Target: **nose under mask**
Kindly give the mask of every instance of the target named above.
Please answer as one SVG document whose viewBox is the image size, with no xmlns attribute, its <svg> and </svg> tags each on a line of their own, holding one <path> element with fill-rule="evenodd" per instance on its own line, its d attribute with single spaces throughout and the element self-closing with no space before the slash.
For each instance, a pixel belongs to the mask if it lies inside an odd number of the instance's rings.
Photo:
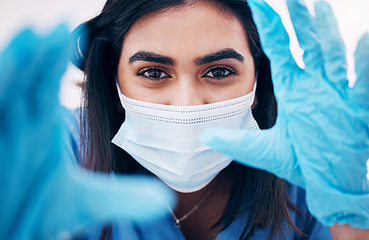
<svg viewBox="0 0 369 240">
<path fill-rule="evenodd" d="M 128 98 L 121 93 L 118 85 L 116 85 L 122 106 L 125 110 L 126 119 L 111 142 L 123 149 L 144 167 L 150 171 L 175 191 L 182 192 L 192 192 L 200 190 L 213 180 L 215 176 L 232 162 L 231 158 L 214 151 L 200 142 L 199 135 L 204 129 L 212 127 L 220 127 L 258 131 L 259 128 L 251 113 L 251 107 L 254 100 L 255 91 L 244 96 L 229 100 L 205 105 L 187 106 L 175 106 L 158 104 L 140 101 Z"/>
</svg>

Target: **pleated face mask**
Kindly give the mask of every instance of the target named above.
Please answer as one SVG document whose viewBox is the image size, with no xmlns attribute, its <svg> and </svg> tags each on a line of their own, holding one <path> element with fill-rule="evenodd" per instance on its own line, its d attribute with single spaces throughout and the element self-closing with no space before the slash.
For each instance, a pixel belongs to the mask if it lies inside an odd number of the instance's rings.
<svg viewBox="0 0 369 240">
<path fill-rule="evenodd" d="M 126 118 L 112 142 L 126 151 L 139 163 L 154 174 L 175 191 L 184 192 L 192 192 L 200 190 L 213 180 L 217 174 L 231 163 L 232 159 L 229 157 L 214 151 L 200 142 L 199 135 L 205 129 L 211 127 L 221 127 L 239 129 L 246 129 L 256 132 L 259 128 L 251 113 L 251 108 L 254 98 L 254 91 L 244 96 L 234 99 L 205 105 L 185 106 L 176 106 L 157 104 L 130 99 L 124 96 L 117 85 L 118 91 L 122 105 L 125 110 Z"/>
</svg>

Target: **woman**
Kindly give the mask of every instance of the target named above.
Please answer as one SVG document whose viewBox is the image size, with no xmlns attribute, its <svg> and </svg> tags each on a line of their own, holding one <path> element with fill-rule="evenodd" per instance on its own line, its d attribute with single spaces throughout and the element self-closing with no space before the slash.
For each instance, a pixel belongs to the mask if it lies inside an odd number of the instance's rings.
<svg viewBox="0 0 369 240">
<path fill-rule="evenodd" d="M 366 239 L 369 228 L 368 185 L 362 165 L 368 159 L 367 122 L 367 70 L 366 59 L 369 40 L 368 35 L 360 41 L 357 54 L 357 83 L 351 92 L 345 88 L 345 68 L 337 60 L 342 60 L 341 42 L 333 39 L 336 29 L 330 25 L 316 26 L 316 31 L 312 29 L 310 16 L 300 1 L 289 1 L 290 11 L 300 43 L 305 51 L 305 70 L 296 67 L 289 53 L 287 37 L 277 16 L 263 1 L 250 1 L 265 52 L 271 60 L 274 89 L 278 104 L 278 118 L 274 127 L 261 133 L 256 130 L 251 108 L 260 128 L 272 127 L 276 114 L 268 62 L 261 49 L 248 7 L 244 2 L 215 1 L 173 2 L 108 1 L 102 14 L 88 23 L 87 36 L 91 37 L 90 46 L 81 50 L 87 78 L 85 86 L 87 99 L 82 112 L 82 164 L 87 168 L 102 172 L 116 172 L 116 180 L 106 176 L 78 171 L 68 162 L 70 149 L 63 149 L 65 140 L 61 126 L 61 109 L 55 97 L 58 91 L 56 80 L 64 70 L 70 46 L 65 39 L 65 30 L 59 29 L 49 37 L 38 37 L 28 30 L 16 38 L 0 58 L 1 87 L 0 96 L 2 119 L 0 137 L 2 189 L 1 208 L 5 220 L 1 221 L 0 237 L 6 239 L 35 239 L 66 238 L 91 219 L 106 220 L 119 217 L 120 221 L 103 229 L 96 227 L 92 237 L 135 239 L 156 238 L 224 239 L 245 238 L 330 239 L 329 232 L 306 209 L 304 191 L 268 173 L 231 162 L 233 157 L 241 163 L 267 170 L 305 189 L 309 209 L 318 220 L 331 227 L 333 239 Z M 163 216 L 163 204 L 159 186 L 151 181 L 134 180 L 123 177 L 137 173 L 150 174 L 146 168 L 175 190 L 179 200 L 178 206 L 165 208 L 168 217 L 150 223 L 141 221 Z M 217 130 L 206 131 L 201 136 L 202 140 L 232 158 L 214 152 L 199 142 L 196 135 L 205 127 L 217 126 L 219 122 L 221 126 L 244 129 L 231 131 Z M 330 11 L 317 12 L 317 18 L 329 17 Z M 353 228 L 333 224 L 349 223 Z M 252 97 L 256 79 L 256 98 Z M 112 139 L 119 147 L 108 144 Z M 171 202 L 168 192 L 164 196 Z M 320 36 L 318 45 L 315 33 Z"/>
<path fill-rule="evenodd" d="M 178 204 L 175 209 L 168 208 L 172 216 L 153 225 L 129 224 L 106 226 L 101 232 L 101 239 L 116 237 L 123 231 L 127 239 L 139 238 L 148 239 L 239 239 L 274 239 L 278 238 L 297 239 L 307 237 L 313 239 L 330 239 L 329 230 L 314 219 L 306 209 L 304 192 L 269 173 L 226 160 L 218 161 L 219 156 L 198 157 L 199 153 L 206 155 L 196 140 L 201 130 L 211 126 L 224 126 L 220 120 L 207 120 L 203 123 L 178 123 L 170 120 L 189 121 L 186 117 L 179 114 L 165 116 L 167 112 L 197 111 L 196 105 L 200 107 L 202 112 L 207 112 L 206 106 L 217 108 L 217 103 L 233 104 L 232 99 L 240 101 L 245 95 L 253 101 L 253 90 L 256 85 L 256 95 L 252 110 L 259 127 L 265 129 L 273 126 L 276 119 L 276 103 L 273 91 L 269 62 L 262 50 L 251 12 L 245 1 L 107 1 L 102 13 L 85 24 L 87 31 L 85 35 L 89 40 L 77 63 L 85 72 L 83 115 L 81 119 L 82 135 L 81 165 L 94 171 L 120 173 L 124 174 L 142 172 L 143 168 L 137 162 L 157 176 L 177 192 Z M 257 128 L 250 113 L 242 113 L 241 120 L 235 120 L 240 114 L 233 117 L 226 116 L 227 127 L 252 129 Z M 209 118 L 216 116 L 203 114 L 194 116 L 203 120 L 205 115 Z M 220 111 L 224 114 L 229 110 L 223 106 Z M 249 107 L 244 103 L 243 108 Z"/>
</svg>

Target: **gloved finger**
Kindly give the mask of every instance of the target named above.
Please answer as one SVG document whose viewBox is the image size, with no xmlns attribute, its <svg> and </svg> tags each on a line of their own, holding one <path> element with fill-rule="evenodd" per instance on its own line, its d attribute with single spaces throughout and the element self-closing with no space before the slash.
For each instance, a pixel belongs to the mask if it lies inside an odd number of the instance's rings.
<svg viewBox="0 0 369 240">
<path fill-rule="evenodd" d="M 322 56 L 324 60 L 324 64 L 325 72 L 329 80 L 337 86 L 339 90 L 347 89 L 348 85 L 348 82 L 346 74 L 347 73 L 346 50 L 345 45 L 341 36 L 336 19 L 333 12 L 331 6 L 327 2 L 323 1 L 315 2 L 315 10 L 316 16 L 313 20 L 314 26 L 318 35 L 322 53 Z"/>
<path fill-rule="evenodd" d="M 249 0 L 248 3 L 252 11 L 253 17 L 259 33 L 262 47 L 264 51 L 268 57 L 271 61 L 271 66 L 273 77 L 273 82 L 276 82 L 275 87 L 279 87 L 285 83 L 283 82 L 290 79 L 282 76 L 277 76 L 277 74 L 284 74 L 284 71 L 280 69 L 290 69 L 294 67 L 298 68 L 291 54 L 289 46 L 289 37 L 283 25 L 279 16 L 265 1 L 261 0 Z"/>
<path fill-rule="evenodd" d="M 44 239 L 50 239 L 49 237 L 62 234 L 68 232 L 72 234 L 82 230 L 89 224 L 100 223 L 104 223 L 108 221 L 152 221 L 168 214 L 167 202 L 172 207 L 175 201 L 174 193 L 160 182 L 152 178 L 133 176 L 121 176 L 117 177 L 87 172 L 79 172 L 75 174 L 58 189 L 58 197 L 49 199 L 45 203 L 48 207 L 44 212 L 43 219 L 37 223 L 42 224 L 44 231 L 41 233 Z M 61 176 L 60 181 L 66 176 Z"/>
<path fill-rule="evenodd" d="M 303 57 L 305 65 L 305 70 L 311 70 L 316 71 L 316 68 L 322 64 L 321 60 L 321 54 L 319 42 L 312 22 L 312 18 L 306 6 L 302 0 L 287 0 L 287 4 L 291 18 L 292 23 L 294 27 L 297 38 L 299 42 L 300 46 L 304 51 Z"/>
<path fill-rule="evenodd" d="M 1 139 L 5 139 L 3 146 L 9 146 L 4 148 L 7 157 L 9 153 L 17 154 L 21 154 L 20 150 L 11 152 L 11 149 L 16 149 L 20 144 L 20 149 L 25 149 L 21 142 L 28 137 L 32 137 L 29 130 L 26 126 L 32 126 L 32 130 L 38 127 L 29 123 L 31 114 L 34 114 L 34 104 L 29 97 L 35 92 L 35 88 L 30 87 L 34 81 L 38 81 L 40 74 L 44 69 L 44 66 L 37 65 L 35 59 L 40 55 L 38 50 L 42 49 L 43 42 L 32 30 L 27 29 L 17 36 L 2 53 L 0 59 L 0 105 L 1 123 L 0 131 Z M 46 109 L 50 111 L 54 109 Z M 38 136 L 38 133 L 33 136 Z"/>
<path fill-rule="evenodd" d="M 8 102 L 3 99 L 9 99 L 10 96 L 15 96 L 22 88 L 25 82 L 19 80 L 20 69 L 21 71 L 28 67 L 29 63 L 32 56 L 36 55 L 36 49 L 34 46 L 34 42 L 38 40 L 36 36 L 30 29 L 26 29 L 12 40 L 8 47 L 4 49 L 0 56 L 0 103 L 6 104 Z"/>
<path fill-rule="evenodd" d="M 52 114 L 60 109 L 58 94 L 61 75 L 65 71 L 71 50 L 71 46 L 68 40 L 69 35 L 66 25 L 61 25 L 51 34 L 45 37 L 38 37 L 32 30 L 26 30 L 16 37 L 1 56 L 0 72 L 1 78 L 0 83 L 2 87 L 0 91 L 0 104 L 1 122 L 0 133 L 6 140 L 5 146 L 10 145 L 7 149 L 11 154 L 11 149 L 21 149 L 22 151 L 17 150 L 12 152 L 19 154 L 26 151 L 27 147 L 24 143 L 28 142 L 33 144 L 38 142 L 30 139 L 36 139 L 43 134 L 51 133 L 55 122 L 60 121 L 57 114 Z M 45 146 L 35 145 L 40 148 L 38 156 L 45 150 Z M 26 161 L 28 158 L 18 158 Z M 30 146 L 30 151 L 35 147 Z"/>
<path fill-rule="evenodd" d="M 44 45 L 41 57 L 34 63 L 44 67 L 43 71 L 39 75 L 39 80 L 33 82 L 32 88 L 34 91 L 29 98 L 34 99 L 39 109 L 37 110 L 44 110 L 49 111 L 52 106 L 59 105 L 59 99 L 60 83 L 62 76 L 66 70 L 69 60 L 72 55 L 73 46 L 70 37 L 68 29 L 66 25 L 60 25 L 55 29 L 53 33 L 43 39 Z M 44 106 L 42 105 L 50 106 L 50 108 Z"/>
<path fill-rule="evenodd" d="M 51 35 L 44 37 L 39 37 L 31 30 L 25 30 L 15 38 L 9 46 L 0 57 L 1 62 L 0 67 L 1 83 L 0 102 L 4 104 L 11 104 L 13 108 L 21 109 L 24 104 L 28 104 L 32 108 L 30 112 L 35 112 L 40 101 L 43 104 L 48 104 L 49 101 L 58 101 L 59 84 L 62 73 L 65 71 L 69 57 L 71 53 L 71 44 L 67 28 L 65 25 L 60 25 Z M 6 99 L 12 99 L 12 101 L 6 101 Z"/>
<path fill-rule="evenodd" d="M 293 160 L 294 158 L 292 149 L 287 139 L 276 139 L 277 134 L 274 133 L 279 129 L 274 127 L 274 128 L 267 130 L 263 130 L 260 132 L 253 132 L 241 130 L 218 128 L 210 128 L 201 133 L 200 138 L 202 142 L 217 151 L 231 157 L 241 163 L 256 168 L 268 171 L 297 185 L 302 186 L 304 185 L 300 168 Z"/>
<path fill-rule="evenodd" d="M 354 55 L 355 59 L 355 69 L 357 78 L 352 91 L 352 98 L 354 99 L 354 103 L 358 105 L 358 106 L 362 108 L 361 110 L 369 114 L 369 60 L 368 62 L 369 56 L 369 33 L 365 33 L 360 39 L 356 50 Z"/>
</svg>

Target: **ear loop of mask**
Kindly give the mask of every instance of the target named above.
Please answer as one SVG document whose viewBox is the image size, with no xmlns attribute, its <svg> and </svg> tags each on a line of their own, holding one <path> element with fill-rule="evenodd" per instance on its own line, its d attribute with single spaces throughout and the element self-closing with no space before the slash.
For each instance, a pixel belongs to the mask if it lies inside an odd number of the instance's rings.
<svg viewBox="0 0 369 240">
<path fill-rule="evenodd" d="M 255 97 L 256 95 L 257 82 L 258 76 L 258 72 L 255 71 L 254 85 L 253 90 L 255 93 Z"/>
</svg>

